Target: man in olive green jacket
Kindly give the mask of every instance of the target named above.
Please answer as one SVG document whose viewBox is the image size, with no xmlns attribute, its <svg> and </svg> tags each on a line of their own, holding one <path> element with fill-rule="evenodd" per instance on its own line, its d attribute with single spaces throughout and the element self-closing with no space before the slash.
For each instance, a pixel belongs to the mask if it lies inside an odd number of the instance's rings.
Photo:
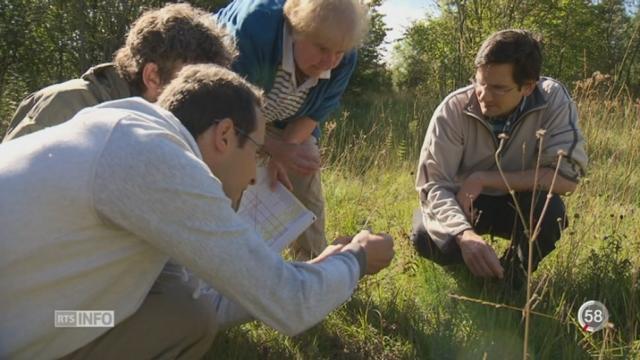
<svg viewBox="0 0 640 360">
<path fill-rule="evenodd" d="M 115 53 L 114 62 L 99 65 L 91 68 L 80 78 L 47 87 L 29 95 L 18 107 L 11 121 L 3 142 L 64 122 L 72 117 L 80 110 L 104 102 L 134 96 L 140 96 L 154 103 L 164 87 L 184 64 L 211 63 L 229 67 L 236 54 L 235 48 L 226 32 L 218 26 L 208 13 L 185 4 L 172 4 L 159 9 L 149 10 L 136 20 L 128 34 L 125 45 Z"/>
<path fill-rule="evenodd" d="M 573 192 L 586 169 L 587 160 L 575 105 L 564 87 L 553 79 L 540 77 L 542 57 L 538 41 L 528 31 L 506 30 L 491 35 L 482 45 L 475 60 L 476 70 L 473 84 L 452 93 L 436 109 L 427 131 L 418 166 L 416 188 L 420 195 L 421 209 L 414 217 L 412 241 L 419 254 L 442 265 L 464 263 L 475 276 L 504 278 L 517 289 L 526 278 L 529 248 L 527 228 L 533 232 L 536 222 L 541 222 L 532 257 L 532 270 L 536 269 L 540 260 L 552 251 L 567 223 L 564 205 L 559 195 Z M 501 259 L 479 234 L 489 234 L 512 239 L 511 245 Z M 553 194 L 545 215 L 542 210 L 549 188 Z M 534 224 L 529 224 L 529 212 L 533 208 Z M 517 206 L 508 190 L 514 190 Z M 496 154 L 502 171 L 501 175 L 496 162 Z M 553 176 L 557 165 L 559 175 Z M 521 209 L 520 217 L 515 208 Z"/>
</svg>

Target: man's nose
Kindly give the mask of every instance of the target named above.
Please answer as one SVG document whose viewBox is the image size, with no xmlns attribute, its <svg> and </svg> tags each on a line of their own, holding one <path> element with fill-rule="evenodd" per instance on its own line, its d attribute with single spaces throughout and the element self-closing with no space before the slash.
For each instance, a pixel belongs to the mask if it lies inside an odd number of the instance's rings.
<svg viewBox="0 0 640 360">
<path fill-rule="evenodd" d="M 486 87 L 482 86 L 478 86 L 476 89 L 476 93 L 479 100 L 484 101 L 492 100 L 491 99 L 490 93 L 491 92 L 487 91 Z"/>
</svg>

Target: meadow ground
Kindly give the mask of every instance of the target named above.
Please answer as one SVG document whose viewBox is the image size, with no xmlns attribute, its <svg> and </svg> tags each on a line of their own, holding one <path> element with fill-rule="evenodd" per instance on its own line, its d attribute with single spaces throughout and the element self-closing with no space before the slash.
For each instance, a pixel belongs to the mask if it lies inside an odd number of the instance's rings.
<svg viewBox="0 0 640 360">
<path fill-rule="evenodd" d="M 415 166 L 425 130 L 432 112 L 438 103 L 434 100 L 406 94 L 380 97 L 365 97 L 349 101 L 340 115 L 326 125 L 322 142 L 324 165 L 323 180 L 327 204 L 327 229 L 330 236 L 355 233 L 367 223 L 373 230 L 391 233 L 396 241 L 396 257 L 389 268 L 361 282 L 352 299 L 331 314 L 325 321 L 296 337 L 285 337 L 258 323 L 250 323 L 219 335 L 208 358 L 247 359 L 522 359 L 524 324 L 521 309 L 526 302 L 526 291 L 508 292 L 497 282 L 473 280 L 463 269 L 446 271 L 417 257 L 408 243 L 412 211 L 419 205 L 413 186 Z M 530 358 L 539 359 L 640 358 L 640 114 L 637 103 L 623 99 L 608 101 L 584 99 L 578 101 L 582 127 L 590 157 L 590 171 L 574 195 L 566 199 L 570 223 L 556 251 L 545 260 L 533 277 L 534 297 L 529 339 Z M 609 308 L 611 327 L 594 334 L 583 332 L 576 319 L 577 307 L 590 298 L 603 302 Z M 504 247 L 507 241 L 495 239 L 496 246 Z M 7 126 L 5 122 L 0 128 L 0 135 Z"/>
<path fill-rule="evenodd" d="M 330 236 L 356 233 L 364 224 L 393 235 L 396 241 L 396 257 L 389 268 L 361 283 L 352 298 L 324 321 L 303 334 L 290 339 L 258 323 L 250 323 L 222 334 L 217 338 L 209 357 L 231 359 L 522 359 L 524 324 L 521 309 L 526 302 L 526 291 L 508 291 L 498 282 L 473 279 L 463 268 L 446 271 L 416 256 L 408 241 L 412 212 L 418 205 L 417 194 L 413 189 L 414 169 L 426 126 L 436 103 L 419 97 L 390 96 L 349 101 L 342 114 L 326 126 L 322 143 L 325 162 L 323 180 L 327 205 L 327 229 Z M 623 99 L 611 102 L 580 99 L 581 128 L 587 141 L 590 158 L 590 171 L 575 193 L 566 199 L 570 223 L 555 252 L 545 259 L 533 278 L 534 295 L 529 336 L 529 352 L 532 359 L 640 358 L 640 142 L 640 117 L 637 104 Z M 609 310 L 611 327 L 593 334 L 582 331 L 576 317 L 578 307 L 591 298 L 603 302 Z M 499 247 L 506 247 L 506 240 L 491 239 Z"/>
</svg>

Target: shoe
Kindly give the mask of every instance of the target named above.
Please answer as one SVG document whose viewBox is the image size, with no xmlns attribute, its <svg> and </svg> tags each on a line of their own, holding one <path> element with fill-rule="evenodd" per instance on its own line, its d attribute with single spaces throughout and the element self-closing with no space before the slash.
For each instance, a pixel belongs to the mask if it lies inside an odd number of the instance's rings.
<svg viewBox="0 0 640 360">
<path fill-rule="evenodd" d="M 412 246 L 421 257 L 429 259 L 431 254 L 428 248 L 428 245 L 426 239 L 426 233 L 413 232 L 410 237 L 410 241 Z"/>
</svg>

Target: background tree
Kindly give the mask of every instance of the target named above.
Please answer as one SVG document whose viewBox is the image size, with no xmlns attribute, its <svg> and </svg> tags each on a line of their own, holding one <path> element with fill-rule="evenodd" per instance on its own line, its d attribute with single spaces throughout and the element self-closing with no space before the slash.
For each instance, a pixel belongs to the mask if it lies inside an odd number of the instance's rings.
<svg viewBox="0 0 640 360">
<path fill-rule="evenodd" d="M 436 93 L 441 96 L 466 83 L 472 74 L 474 56 L 482 41 L 494 31 L 510 28 L 526 28 L 539 34 L 542 38 L 545 56 L 542 73 L 556 78 L 570 85 L 574 81 L 589 77 L 596 71 L 613 75 L 615 87 L 637 89 L 639 83 L 636 60 L 640 45 L 638 30 L 638 1 L 608 0 L 596 1 L 574 0 L 544 0 L 536 1 L 504 0 L 449 0 L 438 2 L 438 15 L 416 22 L 406 31 L 403 39 L 396 47 L 396 62 L 393 70 L 394 82 L 400 88 L 416 89 L 428 93 Z"/>
<path fill-rule="evenodd" d="M 473 71 L 473 58 L 481 42 L 493 31 L 508 28 L 527 28 L 542 35 L 545 55 L 543 73 L 556 78 L 571 86 L 571 82 L 589 77 L 596 71 L 611 75 L 613 88 L 608 95 L 615 95 L 628 88 L 635 97 L 640 89 L 640 67 L 638 60 L 640 49 L 640 20 L 638 16 L 639 0 L 543 0 L 533 1 L 511 0 L 440 0 L 436 2 L 437 11 L 414 23 L 407 29 L 402 40 L 395 46 L 392 70 L 385 64 L 382 49 L 387 31 L 382 14 L 378 10 L 384 0 L 370 0 L 370 31 L 360 49 L 358 66 L 349 86 L 347 97 L 363 99 L 365 94 L 378 93 L 388 94 L 392 83 L 399 89 L 412 89 L 433 99 L 441 98 L 454 89 L 467 83 Z M 77 77 L 93 65 L 110 60 L 114 51 L 121 46 L 130 24 L 146 8 L 164 6 L 166 0 L 98 0 L 76 1 L 54 0 L 0 0 L 0 135 L 18 102 L 30 92 L 50 84 Z M 212 12 L 224 6 L 229 0 L 193 0 L 191 4 Z"/>
<path fill-rule="evenodd" d="M 0 0 L 0 134 L 3 134 L 6 124 L 18 102 L 30 92 L 48 85 L 78 77 L 92 65 L 110 61 L 114 52 L 122 45 L 129 26 L 145 9 L 164 6 L 168 1 L 162 0 L 97 0 L 77 1 L 55 0 Z M 193 0 L 190 4 L 212 12 L 224 6 L 228 0 Z"/>
<path fill-rule="evenodd" d="M 372 0 L 369 4 L 370 9 L 369 14 L 370 18 L 369 31 L 362 45 L 358 50 L 358 64 L 349 84 L 348 94 L 361 96 L 365 93 L 377 92 L 383 89 L 389 89 L 391 86 L 391 74 L 385 65 L 382 53 L 382 46 L 388 30 L 384 22 L 383 15 L 377 10 L 384 0 Z"/>
</svg>

